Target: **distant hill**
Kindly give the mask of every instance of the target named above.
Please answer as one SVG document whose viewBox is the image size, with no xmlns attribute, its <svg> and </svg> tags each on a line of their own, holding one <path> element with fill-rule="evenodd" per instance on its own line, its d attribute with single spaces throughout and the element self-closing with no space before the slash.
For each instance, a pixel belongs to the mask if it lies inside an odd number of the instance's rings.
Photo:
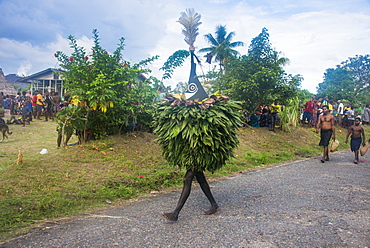
<svg viewBox="0 0 370 248">
<path fill-rule="evenodd" d="M 16 85 L 22 90 L 28 87 L 29 85 L 29 83 L 25 82 L 15 82 L 18 80 L 24 78 L 24 77 L 19 76 L 16 74 L 9 74 L 5 76 L 6 80 L 11 84 L 14 85 Z"/>
</svg>

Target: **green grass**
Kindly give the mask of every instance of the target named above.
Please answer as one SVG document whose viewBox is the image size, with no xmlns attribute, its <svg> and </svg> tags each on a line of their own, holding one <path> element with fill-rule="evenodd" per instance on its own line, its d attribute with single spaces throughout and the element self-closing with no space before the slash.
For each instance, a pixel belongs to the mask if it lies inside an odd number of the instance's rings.
<svg viewBox="0 0 370 248">
<path fill-rule="evenodd" d="M 15 236 L 44 220 L 68 216 L 109 206 L 118 206 L 126 200 L 150 194 L 151 191 L 161 191 L 182 186 L 183 171 L 168 165 L 161 155 L 160 147 L 154 140 L 155 136 L 148 133 L 133 133 L 112 137 L 78 146 L 70 146 L 64 149 L 56 149 L 56 138 L 55 123 L 38 121 L 28 126 L 10 125 L 10 130 L 14 133 L 9 136 L 9 142 L 0 143 L 0 242 Z M 231 159 L 222 169 L 212 174 L 206 172 L 206 176 L 212 180 L 239 172 L 281 163 L 301 158 L 305 158 L 321 154 L 322 148 L 318 146 L 319 136 L 312 129 L 304 128 L 293 129 L 291 134 L 285 133 L 279 130 L 275 133 L 270 132 L 265 128 L 244 128 L 239 131 L 240 146 L 235 152 L 235 158 Z M 346 131 L 342 130 L 336 134 L 341 143 L 340 149 L 349 147 L 344 143 Z M 19 151 L 23 153 L 23 164 L 16 165 Z M 38 153 L 44 148 L 48 149 L 49 153 L 44 155 Z M 73 137 L 70 143 L 76 142 L 77 138 Z M 367 126 L 367 135 L 370 128 Z"/>
</svg>

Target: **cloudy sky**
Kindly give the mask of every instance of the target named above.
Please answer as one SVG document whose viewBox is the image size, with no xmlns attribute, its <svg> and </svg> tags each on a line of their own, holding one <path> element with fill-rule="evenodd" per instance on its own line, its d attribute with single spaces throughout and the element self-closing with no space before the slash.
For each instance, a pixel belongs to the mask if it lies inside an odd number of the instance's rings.
<svg viewBox="0 0 370 248">
<path fill-rule="evenodd" d="M 58 64 L 53 55 L 56 51 L 70 52 L 67 38 L 70 34 L 76 37 L 80 46 L 90 49 L 92 42 L 92 29 L 98 29 L 101 40 L 101 45 L 109 51 L 114 51 L 121 36 L 126 39 L 124 58 L 134 63 L 154 55 L 160 55 L 159 59 L 149 67 L 153 70 L 153 75 L 161 79 L 162 73 L 159 69 L 171 54 L 180 49 L 188 49 L 181 33 L 181 26 L 177 21 L 181 12 L 193 7 L 202 16 L 198 39 L 195 44 L 197 50 L 208 46 L 203 36 L 208 33 L 214 34 L 216 25 L 226 25 L 228 32 L 234 31 L 236 34 L 233 41 L 243 41 L 247 46 L 238 49 L 241 54 L 245 54 L 252 39 L 260 34 L 263 27 L 267 28 L 270 35 L 270 40 L 274 48 L 290 60 L 290 64 L 284 68 L 288 74 L 300 74 L 305 78 L 301 89 L 307 89 L 314 93 L 318 84 L 323 81 L 323 75 L 326 69 L 333 68 L 349 57 L 370 53 L 370 0 L 221 0 L 62 0 L 0 0 L 0 65 L 5 75 L 15 73 L 26 76 L 48 68 L 58 68 Z M 163 81 L 167 85 L 175 85 L 180 81 L 184 82 L 188 80 L 190 60 L 184 67 L 175 71 L 173 79 Z M 197 69 L 198 75 L 206 72 L 211 68 L 204 62 L 203 67 Z"/>
</svg>

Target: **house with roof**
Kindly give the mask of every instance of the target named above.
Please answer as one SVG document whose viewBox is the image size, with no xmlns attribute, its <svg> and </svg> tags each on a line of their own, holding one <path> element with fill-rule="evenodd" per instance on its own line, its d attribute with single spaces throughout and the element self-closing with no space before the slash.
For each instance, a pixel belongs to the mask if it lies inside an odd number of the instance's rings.
<svg viewBox="0 0 370 248">
<path fill-rule="evenodd" d="M 17 82 L 26 83 L 32 84 L 31 85 L 30 89 L 32 93 L 36 90 L 43 92 L 47 91 L 52 92 L 52 91 L 57 92 L 58 92 L 60 96 L 63 96 L 64 91 L 63 84 L 63 80 L 61 79 L 61 75 L 64 71 L 60 69 L 49 68 L 47 69 L 34 74 L 17 80 Z"/>
<path fill-rule="evenodd" d="M 3 72 L 1 67 L 0 69 L 0 92 L 3 92 L 4 96 L 8 95 L 12 95 L 16 96 L 17 95 L 17 91 L 15 90 L 14 86 L 9 83 L 5 77 Z"/>
</svg>

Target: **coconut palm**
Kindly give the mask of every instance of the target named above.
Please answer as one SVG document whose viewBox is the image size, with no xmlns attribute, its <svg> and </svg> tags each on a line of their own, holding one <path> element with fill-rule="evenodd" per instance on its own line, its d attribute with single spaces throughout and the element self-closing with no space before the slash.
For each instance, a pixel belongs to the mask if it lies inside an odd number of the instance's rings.
<svg viewBox="0 0 370 248">
<path fill-rule="evenodd" d="M 216 36 L 215 37 L 210 33 L 205 35 L 205 38 L 211 46 L 207 48 L 203 48 L 198 51 L 201 52 L 208 52 L 211 56 L 215 57 L 215 61 L 219 62 L 220 68 L 222 71 L 223 64 L 227 59 L 233 56 L 236 56 L 239 52 L 231 48 L 239 47 L 240 46 L 244 46 L 244 43 L 240 41 L 231 42 L 232 38 L 235 36 L 235 32 L 231 32 L 227 34 L 226 26 L 218 25 L 215 32 Z"/>
</svg>

